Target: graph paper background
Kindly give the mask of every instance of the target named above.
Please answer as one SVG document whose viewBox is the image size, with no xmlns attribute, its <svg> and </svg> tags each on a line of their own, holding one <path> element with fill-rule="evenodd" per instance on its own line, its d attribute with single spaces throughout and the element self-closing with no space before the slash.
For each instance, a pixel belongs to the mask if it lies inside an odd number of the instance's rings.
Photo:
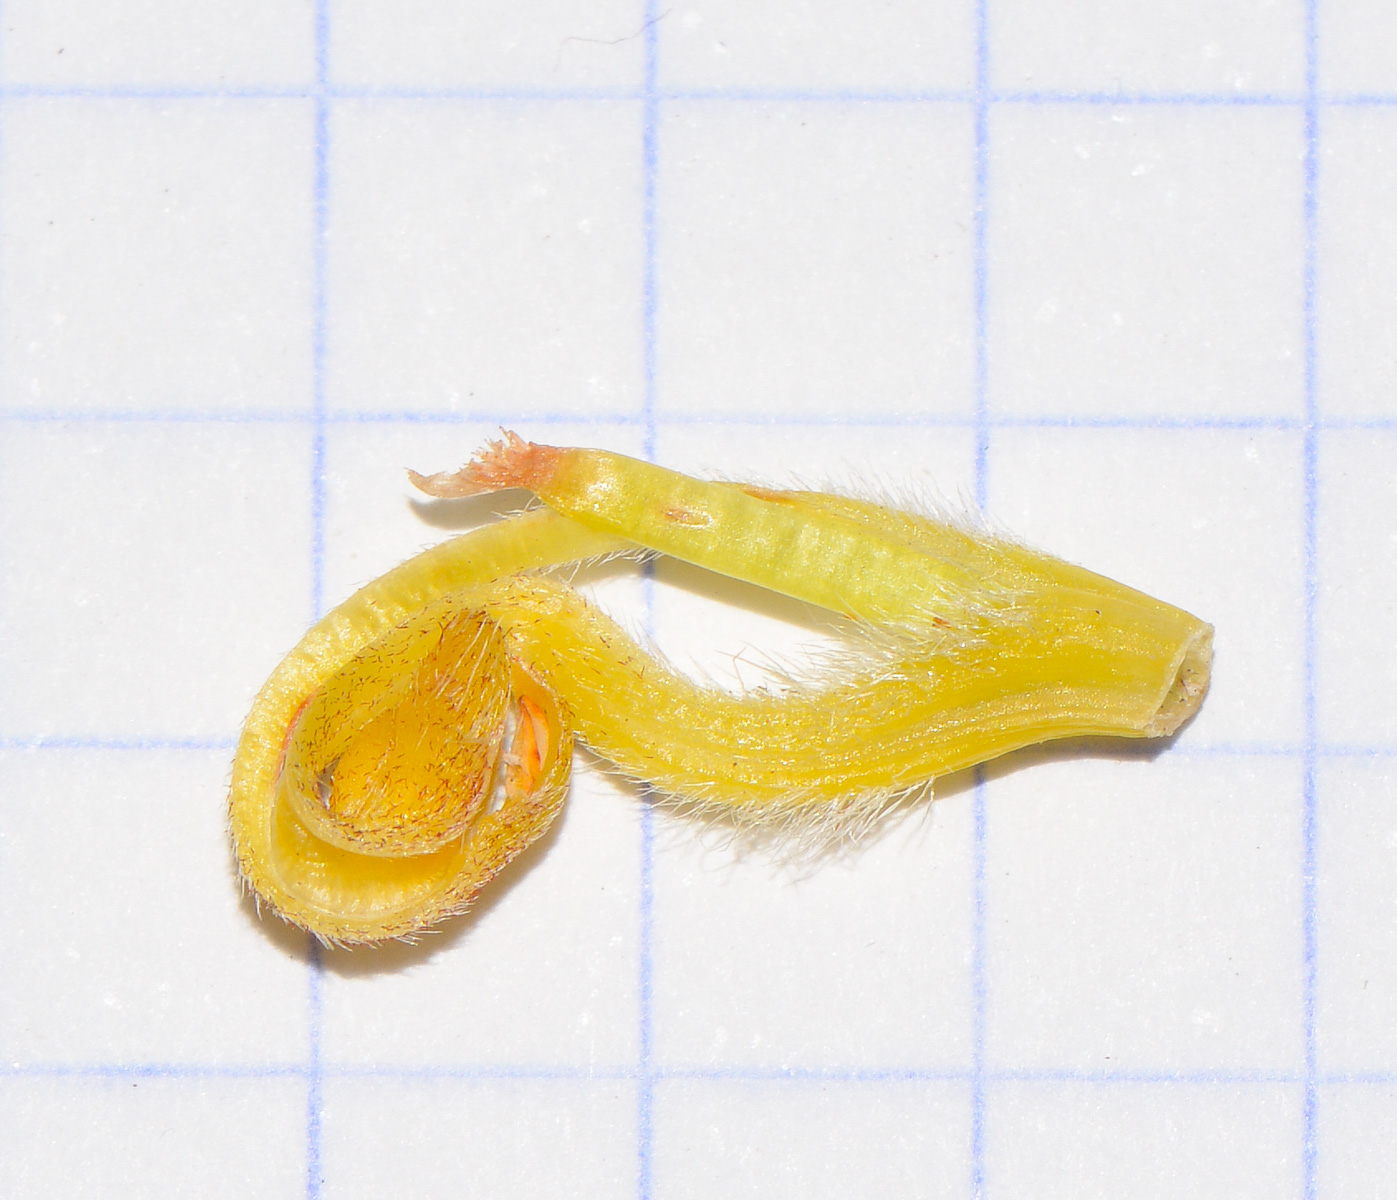
<svg viewBox="0 0 1397 1200">
<path fill-rule="evenodd" d="M 747 2 L 323 0 L 6 0 L 0 15 L 0 1193 L 7 1197 L 852 1197 L 1380 1197 L 1397 1177 L 1397 194 L 1397 12 L 1379 0 Z M 873 483 L 966 500 L 1032 541 L 1190 608 L 1218 625 L 1215 689 L 1199 719 L 1164 750 L 1026 753 L 945 785 L 939 799 L 857 853 L 806 871 L 713 842 L 580 763 L 566 816 L 474 913 L 420 947 L 324 954 L 237 898 L 221 815 L 232 742 L 256 687 L 319 611 L 480 510 L 415 503 L 401 469 L 454 467 L 502 423 L 545 441 L 602 445 L 696 472 Z M 595 586 L 682 662 L 734 683 L 815 636 L 804 612 L 665 565 L 651 581 L 613 571 Z"/>
</svg>

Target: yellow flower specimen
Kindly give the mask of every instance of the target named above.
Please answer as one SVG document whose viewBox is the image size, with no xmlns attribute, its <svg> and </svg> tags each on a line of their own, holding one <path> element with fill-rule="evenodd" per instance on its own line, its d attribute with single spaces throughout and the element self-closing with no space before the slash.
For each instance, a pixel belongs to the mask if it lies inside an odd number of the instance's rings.
<svg viewBox="0 0 1397 1200">
<path fill-rule="evenodd" d="M 477 890 L 550 825 L 565 798 L 574 736 L 628 775 L 687 806 L 756 824 L 855 832 L 890 803 L 944 775 L 1037 742 L 1086 735 L 1167 737 L 1198 708 L 1208 684 L 1212 629 L 1192 615 L 1100 576 L 971 527 L 832 495 L 703 482 L 610 452 L 537 446 L 508 435 L 459 472 L 414 480 L 433 496 L 457 496 L 523 486 L 546 505 L 437 546 L 368 585 L 318 623 L 275 671 L 255 702 L 238 749 L 228 810 L 241 874 L 256 894 L 285 918 L 329 941 L 353 944 L 409 935 L 467 907 Z M 800 599 L 853 620 L 846 668 L 820 685 L 737 695 L 695 683 L 643 648 L 548 568 L 614 553 L 660 552 Z"/>
</svg>

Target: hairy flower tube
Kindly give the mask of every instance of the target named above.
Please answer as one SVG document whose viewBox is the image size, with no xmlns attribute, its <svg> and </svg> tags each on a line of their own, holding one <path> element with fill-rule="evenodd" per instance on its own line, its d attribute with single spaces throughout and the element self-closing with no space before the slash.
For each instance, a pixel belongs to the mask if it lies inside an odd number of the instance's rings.
<svg viewBox="0 0 1397 1200">
<path fill-rule="evenodd" d="M 848 835 L 933 779 L 1034 743 L 1079 736 L 1161 737 L 1173 733 L 1200 705 L 1209 679 L 1212 629 L 1188 613 L 1100 576 L 973 527 L 839 496 L 700 481 L 610 452 L 533 445 L 508 434 L 457 473 L 413 478 L 428 494 L 446 497 L 526 487 L 545 505 L 436 546 L 366 586 L 313 627 L 263 686 L 245 726 L 234 766 L 229 813 L 241 878 L 281 916 L 330 942 L 359 943 L 412 935 L 467 907 L 478 891 L 551 824 L 566 796 L 574 738 L 680 806 L 755 826 Z M 550 569 L 611 554 L 663 553 L 849 617 L 846 654 L 819 682 L 736 694 L 696 683 L 641 646 Z"/>
</svg>

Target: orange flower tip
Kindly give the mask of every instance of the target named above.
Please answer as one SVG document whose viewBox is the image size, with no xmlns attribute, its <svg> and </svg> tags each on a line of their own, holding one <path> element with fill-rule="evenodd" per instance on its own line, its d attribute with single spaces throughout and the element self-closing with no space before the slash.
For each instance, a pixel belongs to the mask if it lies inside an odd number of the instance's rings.
<svg viewBox="0 0 1397 1200">
<path fill-rule="evenodd" d="M 477 456 L 458 471 L 424 475 L 409 469 L 408 474 L 413 485 L 428 495 L 442 499 L 474 496 L 514 488 L 523 488 L 537 492 L 551 480 L 557 470 L 563 451 L 559 448 L 529 443 L 510 431 L 503 431 L 502 439 L 488 444 Z"/>
</svg>

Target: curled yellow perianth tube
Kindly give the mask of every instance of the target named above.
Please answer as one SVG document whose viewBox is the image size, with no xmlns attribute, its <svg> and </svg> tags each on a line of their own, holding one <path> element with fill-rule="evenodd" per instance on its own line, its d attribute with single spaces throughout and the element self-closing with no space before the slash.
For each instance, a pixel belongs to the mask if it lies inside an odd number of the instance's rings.
<svg viewBox="0 0 1397 1200">
<path fill-rule="evenodd" d="M 282 917 L 329 942 L 354 944 L 412 935 L 467 907 L 480 888 L 550 826 L 567 792 L 574 736 L 626 774 L 693 809 L 756 825 L 854 832 L 894 801 L 942 776 L 1036 742 L 1086 735 L 1167 737 L 1197 709 L 1208 686 L 1213 629 L 1190 614 L 1100 576 L 968 526 L 832 495 L 704 482 L 609 452 L 533 445 L 508 434 L 460 471 L 413 480 L 439 498 L 527 487 L 545 505 L 436 546 L 366 586 L 313 627 L 263 686 L 244 728 L 234 766 L 228 811 L 241 878 Z M 647 651 L 548 568 L 642 550 L 666 554 L 804 601 L 852 619 L 848 664 L 839 677 L 817 685 L 737 695 L 696 684 Z"/>
</svg>

